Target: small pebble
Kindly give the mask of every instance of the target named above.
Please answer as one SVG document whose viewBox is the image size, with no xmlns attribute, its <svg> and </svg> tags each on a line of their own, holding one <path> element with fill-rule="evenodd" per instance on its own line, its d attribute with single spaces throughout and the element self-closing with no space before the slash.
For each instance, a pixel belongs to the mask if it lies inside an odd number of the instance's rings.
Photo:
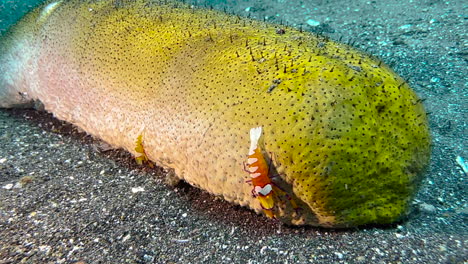
<svg viewBox="0 0 468 264">
<path fill-rule="evenodd" d="M 439 245 L 439 251 L 443 252 L 447 251 L 447 248 L 443 245 Z"/>
<path fill-rule="evenodd" d="M 145 191 L 143 187 L 132 187 L 131 190 L 132 193 L 144 192 Z"/>
<path fill-rule="evenodd" d="M 399 29 L 406 30 L 410 29 L 412 26 L 411 24 L 405 24 L 407 25 L 403 25 L 399 27 Z"/>
<path fill-rule="evenodd" d="M 344 258 L 343 257 L 343 254 L 339 252 L 334 252 L 335 255 L 340 259 Z"/>
<path fill-rule="evenodd" d="M 4 186 L 1 188 L 9 190 L 13 188 L 14 185 L 12 184 L 8 184 Z"/>
<path fill-rule="evenodd" d="M 425 203 L 421 203 L 423 204 L 420 204 L 420 210 L 426 212 L 434 212 L 436 211 L 436 207 L 430 204 Z"/>
<path fill-rule="evenodd" d="M 124 242 L 128 240 L 128 238 L 129 240 L 131 236 L 129 235 L 131 234 L 127 234 L 124 238 L 123 236 L 122 242 Z"/>
<path fill-rule="evenodd" d="M 310 26 L 315 27 L 320 25 L 320 22 L 312 19 L 309 19 L 305 22 Z"/>
</svg>

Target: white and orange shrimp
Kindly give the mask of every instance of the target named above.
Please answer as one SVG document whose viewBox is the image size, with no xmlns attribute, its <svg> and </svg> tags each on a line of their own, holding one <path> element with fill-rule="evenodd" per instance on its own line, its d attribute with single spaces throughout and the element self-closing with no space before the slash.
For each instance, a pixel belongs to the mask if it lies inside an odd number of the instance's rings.
<svg viewBox="0 0 468 264">
<path fill-rule="evenodd" d="M 244 170 L 250 174 L 251 180 L 247 181 L 252 183 L 253 187 L 252 191 L 252 195 L 258 199 L 263 210 L 269 218 L 276 218 L 274 211 L 275 203 L 275 199 L 278 198 L 277 195 L 285 196 L 295 211 L 298 212 L 301 208 L 297 206 L 296 202 L 283 190 L 272 181 L 270 175 L 270 164 L 268 163 L 263 155 L 258 143 L 262 133 L 262 127 L 257 127 L 250 130 L 250 137 L 251 143 L 248 155 L 247 164 L 244 164 Z"/>
<path fill-rule="evenodd" d="M 247 167 L 244 163 L 244 169 L 250 174 L 251 180 L 247 181 L 252 183 L 253 187 L 252 192 L 253 196 L 258 199 L 266 215 L 271 218 L 275 217 L 273 212 L 274 204 L 274 184 L 271 180 L 269 174 L 269 165 L 265 159 L 258 144 L 258 142 L 262 133 L 262 127 L 257 127 L 250 130 L 250 137 L 251 143 L 247 161 Z"/>
</svg>

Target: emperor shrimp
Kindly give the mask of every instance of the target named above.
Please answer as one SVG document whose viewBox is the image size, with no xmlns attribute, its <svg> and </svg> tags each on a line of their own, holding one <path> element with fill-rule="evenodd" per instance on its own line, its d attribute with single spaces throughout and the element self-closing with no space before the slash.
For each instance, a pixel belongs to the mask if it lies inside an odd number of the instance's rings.
<svg viewBox="0 0 468 264">
<path fill-rule="evenodd" d="M 265 159 L 259 146 L 258 147 L 258 142 L 261 136 L 262 132 L 262 127 L 258 127 L 250 129 L 250 137 L 251 143 L 248 155 L 247 164 L 247 168 L 243 168 L 250 174 L 251 180 L 247 181 L 253 184 L 252 195 L 258 199 L 266 215 L 270 218 L 275 218 L 273 210 L 274 206 L 274 191 L 273 189 L 274 185 L 269 176 L 269 165 Z"/>
</svg>

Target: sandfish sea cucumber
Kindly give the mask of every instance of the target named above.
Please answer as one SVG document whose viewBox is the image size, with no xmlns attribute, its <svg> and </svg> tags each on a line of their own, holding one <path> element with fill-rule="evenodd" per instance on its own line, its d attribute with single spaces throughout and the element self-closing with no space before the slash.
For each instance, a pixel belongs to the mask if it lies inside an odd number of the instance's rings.
<svg viewBox="0 0 468 264">
<path fill-rule="evenodd" d="M 298 213 L 286 200 L 275 201 L 276 218 L 288 224 L 330 227 L 348 227 L 374 223 L 391 223 L 404 216 L 419 185 L 430 155 L 430 137 L 426 114 L 422 103 L 406 82 L 381 61 L 349 46 L 312 33 L 196 7 L 173 1 L 94 1 L 65 0 L 48 2 L 26 15 L 0 39 L 0 106 L 5 108 L 28 105 L 33 99 L 42 102 L 46 110 L 116 147 L 121 147 L 136 155 L 135 142 L 141 135 L 146 157 L 161 166 L 174 169 L 177 176 L 191 184 L 230 201 L 261 212 L 259 201 L 253 197 L 248 174 L 242 171 L 249 145 L 249 132 L 251 128 L 262 126 L 264 132 L 259 142 L 274 170 L 274 183 L 287 193 L 301 209 Z"/>
</svg>

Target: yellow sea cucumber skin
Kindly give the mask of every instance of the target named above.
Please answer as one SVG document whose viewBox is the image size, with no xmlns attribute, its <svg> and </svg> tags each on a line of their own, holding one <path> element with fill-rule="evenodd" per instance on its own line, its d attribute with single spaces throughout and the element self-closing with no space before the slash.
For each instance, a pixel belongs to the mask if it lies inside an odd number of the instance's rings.
<svg viewBox="0 0 468 264">
<path fill-rule="evenodd" d="M 281 198 L 278 202 L 277 216 L 286 223 L 339 227 L 392 222 L 404 215 L 419 184 L 421 173 L 428 161 L 430 139 L 425 111 L 419 99 L 404 81 L 380 61 L 348 46 L 287 27 L 282 35 L 277 26 L 208 10 L 193 8 L 171 1 L 161 4 L 138 1 L 131 3 L 112 1 L 72 1 L 48 2 L 27 16 L 3 38 L 0 48 L 0 70 L 5 73 L 0 79 L 0 107 L 11 107 L 32 99 L 39 99 L 48 111 L 117 147 L 122 147 L 135 154 L 135 140 L 142 134 L 146 155 L 159 165 L 174 169 L 178 176 L 191 184 L 235 203 L 261 211 L 260 203 L 251 195 L 251 186 L 245 182 L 250 176 L 242 170 L 249 146 L 249 132 L 252 127 L 262 126 L 264 132 L 261 143 L 266 155 L 271 156 L 278 175 L 275 180 L 280 187 L 290 194 L 302 209 L 298 214 Z"/>
</svg>

